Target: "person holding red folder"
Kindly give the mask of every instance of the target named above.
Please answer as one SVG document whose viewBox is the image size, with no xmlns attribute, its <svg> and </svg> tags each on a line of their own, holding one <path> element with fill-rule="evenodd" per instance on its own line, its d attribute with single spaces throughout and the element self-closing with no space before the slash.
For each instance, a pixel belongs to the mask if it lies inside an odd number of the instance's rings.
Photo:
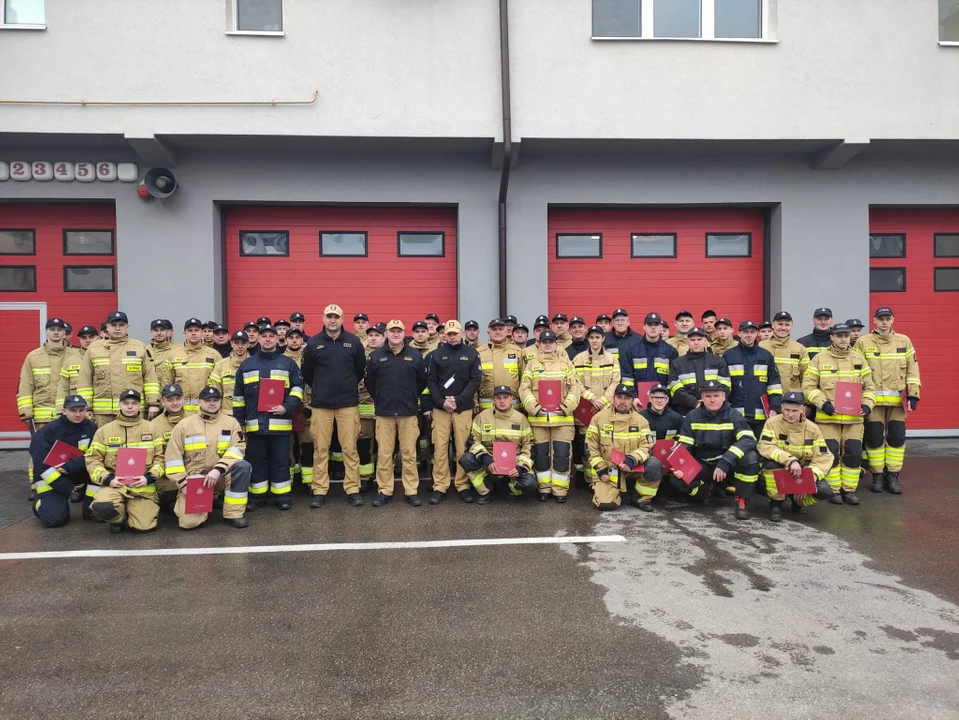
<svg viewBox="0 0 959 720">
<path fill-rule="evenodd" d="M 820 428 L 805 417 L 805 401 L 802 393 L 792 392 L 782 396 L 781 413 L 767 420 L 762 430 L 756 450 L 765 461 L 762 472 L 770 502 L 769 517 L 772 522 L 781 522 L 783 518 L 783 506 L 786 496 L 779 492 L 774 475 L 775 470 L 786 470 L 797 480 L 804 468 L 810 468 L 818 485 L 824 481 L 833 464 L 834 460 Z M 817 502 L 814 495 L 790 495 L 793 513 L 805 514 L 807 507 Z M 826 496 L 831 496 L 831 489 Z"/>
<path fill-rule="evenodd" d="M 581 395 L 581 387 L 572 362 L 564 352 L 558 351 L 555 332 L 545 329 L 539 337 L 539 352 L 526 365 L 520 388 L 520 398 L 526 411 L 534 436 L 532 457 L 539 487 L 539 501 L 547 501 L 551 495 L 560 503 L 566 502 L 570 481 L 572 439 L 575 434 L 573 411 L 577 406 Z M 558 397 L 560 401 L 558 410 L 552 411 L 544 410 L 539 393 L 541 381 L 555 381 L 559 383 Z"/>
<path fill-rule="evenodd" d="M 573 361 L 577 376 L 583 387 L 580 404 L 588 403 L 593 414 L 612 405 L 615 389 L 621 380 L 621 366 L 616 357 L 604 347 L 605 333 L 601 327 L 595 325 L 589 329 L 587 336 L 589 349 L 576 355 Z M 589 486 L 596 480 L 591 468 L 584 462 L 586 430 L 589 422 L 575 418 L 576 436 L 573 443 L 573 462 L 576 470 L 584 474 L 585 485 Z"/>
<path fill-rule="evenodd" d="M 75 486 L 89 484 L 90 480 L 84 460 L 84 454 L 97 431 L 96 424 L 87 418 L 88 406 L 84 399 L 76 395 L 69 395 L 63 401 L 63 414 L 41 428 L 30 441 L 29 452 L 35 472 L 35 487 L 38 499 L 31 506 L 34 514 L 45 527 L 60 527 L 70 520 L 69 498 Z M 92 494 L 86 494 L 83 504 L 83 518 L 88 519 Z M 54 448 L 64 448 L 70 452 L 61 453 L 64 457 L 54 454 Z"/>
<path fill-rule="evenodd" d="M 126 527 L 139 531 L 153 530 L 157 526 L 159 510 L 157 480 L 164 475 L 164 465 L 154 433 L 153 423 L 141 416 L 141 395 L 137 390 L 129 389 L 120 393 L 118 419 L 101 426 L 96 432 L 85 457 L 86 467 L 93 484 L 98 486 L 90 507 L 92 514 L 109 525 L 110 533 L 119 533 Z M 122 448 L 139 448 L 146 451 L 145 473 L 135 478 L 123 477 L 117 470 L 117 455 Z"/>
<path fill-rule="evenodd" d="M 707 504 L 714 498 L 724 496 L 729 474 L 733 475 L 735 489 L 736 519 L 744 520 L 749 518 L 748 501 L 752 497 L 759 472 L 759 457 L 755 449 L 757 441 L 746 420 L 726 401 L 727 387 L 718 380 L 707 380 L 701 388 L 701 405 L 692 410 L 686 417 L 676 441 L 686 446 L 691 455 L 702 467 L 696 478 L 685 478 L 676 470 L 670 482 L 677 491 L 695 497 L 702 497 Z"/>
<path fill-rule="evenodd" d="M 648 390 L 648 406 L 640 411 L 640 415 L 649 423 L 651 435 L 650 440 L 654 447 L 650 458 L 645 464 L 645 476 L 652 481 L 661 481 L 664 474 L 672 470 L 664 466 L 659 458 L 655 456 L 655 446 L 662 442 L 665 448 L 670 448 L 682 427 L 684 417 L 669 407 L 670 395 L 668 387 L 659 383 Z M 672 485 L 668 482 L 665 486 L 660 484 L 660 492 L 671 489 Z"/>
<path fill-rule="evenodd" d="M 647 422 L 633 407 L 633 395 L 631 389 L 623 383 L 615 387 L 612 407 L 603 409 L 593 417 L 587 430 L 586 439 L 590 466 L 597 479 L 592 485 L 594 506 L 601 510 L 614 510 L 620 508 L 622 492 L 630 492 L 632 504 L 645 512 L 652 511 L 651 501 L 657 492 L 660 480 L 647 477 L 643 471 L 642 465 L 649 460 L 651 451 L 650 428 Z M 662 476 L 660 464 L 659 479 Z"/>
<path fill-rule="evenodd" d="M 496 387 L 493 392 L 494 407 L 486 409 L 474 418 L 467 444 L 468 449 L 459 460 L 459 464 L 467 473 L 469 480 L 479 496 L 477 503 L 482 505 L 490 502 L 493 497 L 489 486 L 491 480 L 505 482 L 512 496 L 516 497 L 537 492 L 537 479 L 532 473 L 531 452 L 533 433 L 525 416 L 513 407 L 512 389 L 505 385 Z M 502 460 L 496 457 L 496 448 L 503 443 L 514 447 L 515 461 L 509 466 L 504 466 Z"/>
<path fill-rule="evenodd" d="M 850 347 L 851 329 L 844 323 L 836 323 L 830 330 L 832 344 L 811 358 L 803 380 L 803 393 L 807 401 L 816 407 L 815 421 L 822 431 L 827 445 L 834 458 L 833 466 L 825 478 L 832 491 L 830 503 L 859 505 L 857 494 L 863 451 L 864 419 L 869 416 L 875 403 L 874 384 L 870 367 L 863 355 Z M 841 382 L 861 385 L 861 407 L 858 413 L 837 411 L 837 385 Z"/>
</svg>

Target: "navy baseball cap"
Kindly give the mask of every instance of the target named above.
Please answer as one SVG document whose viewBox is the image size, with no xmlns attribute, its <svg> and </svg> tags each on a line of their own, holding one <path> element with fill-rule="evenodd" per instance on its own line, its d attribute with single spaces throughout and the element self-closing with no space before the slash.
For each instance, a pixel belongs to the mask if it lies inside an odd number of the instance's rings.
<svg viewBox="0 0 959 720">
<path fill-rule="evenodd" d="M 788 404 L 786 403 L 801 405 L 805 405 L 804 395 L 800 392 L 788 392 L 783 395 L 781 401 L 782 404 Z"/>
<path fill-rule="evenodd" d="M 624 395 L 632 397 L 633 393 L 629 386 L 621 383 L 615 387 L 614 395 Z"/>
</svg>

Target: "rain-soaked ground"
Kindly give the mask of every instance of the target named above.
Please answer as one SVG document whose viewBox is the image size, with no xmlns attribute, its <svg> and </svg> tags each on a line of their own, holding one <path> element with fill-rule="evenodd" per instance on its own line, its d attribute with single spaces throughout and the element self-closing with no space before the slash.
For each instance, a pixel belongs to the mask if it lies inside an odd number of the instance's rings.
<svg viewBox="0 0 959 720">
<path fill-rule="evenodd" d="M 105 527 L 77 520 L 61 530 L 40 529 L 23 497 L 22 454 L 0 454 L 0 553 L 108 548 L 127 550 L 409 540 L 623 535 L 626 541 L 580 545 L 513 545 L 250 554 L 9 560 L 0 555 L 0 718 L 396 718 L 871 718 L 959 718 L 959 502 L 959 444 L 911 441 L 901 497 L 861 492 L 861 507 L 818 505 L 801 522 L 768 523 L 763 499 L 756 502 L 753 521 L 735 522 L 730 504 L 711 509 L 662 503 L 651 516 L 628 508 L 601 516 L 580 490 L 568 504 L 498 501 L 486 507 L 467 506 L 452 498 L 438 507 L 351 508 L 339 501 L 313 511 L 303 496 L 286 515 L 272 509 L 252 514 L 247 530 L 236 531 L 215 521 L 194 533 L 179 532 L 169 517 L 153 534 L 109 536 Z"/>
</svg>

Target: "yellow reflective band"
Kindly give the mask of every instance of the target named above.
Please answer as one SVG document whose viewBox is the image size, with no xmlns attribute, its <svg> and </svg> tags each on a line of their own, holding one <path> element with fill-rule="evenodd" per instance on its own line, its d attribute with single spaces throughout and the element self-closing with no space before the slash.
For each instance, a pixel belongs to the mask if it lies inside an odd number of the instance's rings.
<svg viewBox="0 0 959 720">
<path fill-rule="evenodd" d="M 231 446 L 223 455 L 223 457 L 238 460 L 242 460 L 244 456 L 241 450 L 234 446 Z"/>
<path fill-rule="evenodd" d="M 739 448 L 733 445 L 727 450 L 740 459 L 744 456 L 744 452 Z"/>
<path fill-rule="evenodd" d="M 727 430 L 731 431 L 735 429 L 733 423 L 729 422 L 718 423 L 704 422 L 693 422 L 691 425 L 691 429 L 695 431 L 697 430 L 706 431 L 720 431 Z"/>
<path fill-rule="evenodd" d="M 185 466 L 182 460 L 168 460 L 164 463 L 167 474 L 181 472 L 186 472 Z"/>
</svg>

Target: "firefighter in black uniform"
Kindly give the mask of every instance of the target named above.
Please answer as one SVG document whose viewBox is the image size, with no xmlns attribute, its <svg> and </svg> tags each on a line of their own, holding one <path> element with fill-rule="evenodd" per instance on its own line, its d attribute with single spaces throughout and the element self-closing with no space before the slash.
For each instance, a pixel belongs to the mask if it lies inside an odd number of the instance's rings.
<svg viewBox="0 0 959 720">
<path fill-rule="evenodd" d="M 756 450 L 757 440 L 745 419 L 726 401 L 727 387 L 717 380 L 709 380 L 702 387 L 702 405 L 689 412 L 677 438 L 678 442 L 688 446 L 689 451 L 703 468 L 695 478 L 683 478 L 680 471 L 674 470 L 673 487 L 679 491 L 694 496 L 704 495 L 700 491 L 705 485 L 704 502 L 708 502 L 713 495 L 720 496 L 713 488 L 721 488 L 728 482 L 727 477 L 732 472 L 735 486 L 736 519 L 744 520 L 749 517 L 747 506 L 754 490 L 759 473 L 760 458 Z"/>
<path fill-rule="evenodd" d="M 30 442 L 29 453 L 33 463 L 37 498 L 31 506 L 34 514 L 45 527 L 58 527 L 67 523 L 70 517 L 69 498 L 75 486 L 91 484 L 83 455 L 50 465 L 44 463 L 57 440 L 85 452 L 97 430 L 96 423 L 87 418 L 88 407 L 86 401 L 78 395 L 69 395 L 63 402 L 63 414 L 40 429 Z M 92 498 L 88 493 L 83 499 L 83 516 L 86 520 L 90 514 L 89 508 Z"/>
<path fill-rule="evenodd" d="M 695 327 L 688 331 L 687 338 L 689 349 L 686 354 L 672 361 L 670 366 L 669 385 L 674 409 L 685 415 L 698 405 L 700 398 L 700 391 L 708 381 L 715 381 L 729 391 L 731 387 L 727 365 L 722 358 L 711 353 L 707 348 L 706 332 L 701 328 Z"/>
<path fill-rule="evenodd" d="M 823 307 L 819 308 L 814 311 L 813 319 L 814 327 L 813 332 L 803 337 L 799 338 L 798 342 L 802 345 L 807 348 L 808 359 L 810 360 L 818 354 L 832 345 L 832 339 L 830 333 L 833 315 L 831 309 Z"/>
<path fill-rule="evenodd" d="M 661 316 L 653 312 L 646 315 L 644 323 L 644 334 L 621 350 L 622 383 L 634 388 L 636 383 L 649 382 L 668 384 L 671 363 L 678 358 L 677 350 L 662 339 L 663 323 Z M 637 397 L 634 404 L 637 410 L 645 405 L 645 398 Z"/>
<path fill-rule="evenodd" d="M 573 316 L 569 322 L 569 332 L 572 339 L 570 343 L 565 350 L 570 360 L 574 360 L 577 355 L 581 353 L 589 350 L 589 342 L 587 336 L 587 327 L 584 319 L 579 316 Z"/>
<path fill-rule="evenodd" d="M 730 404 L 745 417 L 757 439 L 767 418 L 761 397 L 766 396 L 769 404 L 771 416 L 779 413 L 782 391 L 779 374 L 774 358 L 768 350 L 760 347 L 757 342 L 759 328 L 757 324 L 750 320 L 744 320 L 739 324 L 740 340 L 738 345 L 726 351 L 723 357 L 729 371 L 732 387 L 729 397 Z"/>
<path fill-rule="evenodd" d="M 651 387 L 648 393 L 648 406 L 640 410 L 640 415 L 648 422 L 653 435 L 650 439 L 651 449 L 655 442 L 663 440 L 675 440 L 681 429 L 684 421 L 683 416 L 669 407 L 670 397 L 668 387 L 662 384 Z M 647 477 L 652 480 L 660 481 L 659 491 L 656 495 L 668 494 L 673 486 L 669 483 L 661 483 L 664 470 L 659 459 L 651 455 L 645 464 Z"/>
</svg>

